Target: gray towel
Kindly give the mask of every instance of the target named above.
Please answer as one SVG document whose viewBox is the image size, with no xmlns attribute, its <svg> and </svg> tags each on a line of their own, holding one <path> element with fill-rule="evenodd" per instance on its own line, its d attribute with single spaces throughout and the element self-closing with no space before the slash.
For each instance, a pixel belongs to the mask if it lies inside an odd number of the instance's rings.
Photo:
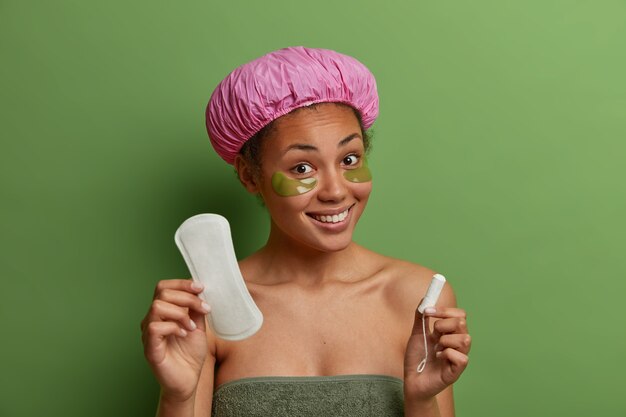
<svg viewBox="0 0 626 417">
<path fill-rule="evenodd" d="M 252 417 L 263 416 L 280 417 L 284 416 L 295 417 L 329 417 L 333 416 L 368 417 L 394 417 L 403 416 L 403 381 L 392 376 L 366 374 L 368 375 L 350 375 L 303 377 L 257 377 L 234 380 L 221 385 L 214 391 L 212 411 L 212 417 Z"/>
</svg>

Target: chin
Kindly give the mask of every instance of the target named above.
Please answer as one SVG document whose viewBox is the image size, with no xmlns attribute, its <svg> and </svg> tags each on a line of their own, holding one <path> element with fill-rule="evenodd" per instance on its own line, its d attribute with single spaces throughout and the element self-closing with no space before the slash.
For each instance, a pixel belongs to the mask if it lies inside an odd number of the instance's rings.
<svg viewBox="0 0 626 417">
<path fill-rule="evenodd" d="M 352 242 L 352 230 L 350 229 L 337 234 L 330 234 L 320 233 L 315 231 L 307 233 L 301 233 L 302 231 L 297 232 L 293 231 L 286 231 L 285 235 L 290 242 L 290 244 L 318 252 L 329 253 L 341 251 L 349 247 Z"/>
<path fill-rule="evenodd" d="M 349 239 L 344 239 L 333 241 L 326 241 L 316 242 L 312 244 L 308 244 L 308 246 L 321 252 L 329 253 L 341 251 L 349 247 L 352 242 L 351 236 Z"/>
<path fill-rule="evenodd" d="M 336 252 L 341 251 L 349 247 L 352 242 L 354 229 L 357 224 L 351 224 L 345 229 L 338 233 L 330 233 L 323 231 L 315 230 L 310 234 L 306 236 L 301 236 L 300 242 L 313 249 L 323 252 Z"/>
<path fill-rule="evenodd" d="M 272 217 L 273 227 L 278 234 L 282 234 L 291 244 L 312 250 L 325 253 L 339 252 L 349 247 L 352 243 L 353 233 L 360 218 L 363 212 L 364 203 L 356 201 L 348 210 L 348 213 L 342 221 L 333 223 L 326 220 L 322 220 L 303 209 L 297 214 L 293 212 L 293 216 L 287 216 L 277 219 Z M 281 211 L 277 209 L 273 211 Z"/>
</svg>

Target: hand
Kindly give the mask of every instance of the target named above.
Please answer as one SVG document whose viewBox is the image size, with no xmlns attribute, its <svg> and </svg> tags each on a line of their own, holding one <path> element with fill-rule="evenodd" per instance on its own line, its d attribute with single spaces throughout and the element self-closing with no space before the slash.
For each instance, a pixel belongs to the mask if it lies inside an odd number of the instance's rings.
<svg viewBox="0 0 626 417">
<path fill-rule="evenodd" d="M 202 286 L 187 279 L 161 280 L 156 287 L 152 303 L 148 312 L 141 323 L 144 354 L 162 388 L 162 395 L 180 401 L 188 400 L 195 392 L 202 367 L 208 351 L 206 332 L 205 314 L 210 311 L 210 307 L 199 298 L 198 294 L 202 292 Z"/>
<path fill-rule="evenodd" d="M 425 322 L 426 338 L 428 346 L 428 357 L 424 370 L 420 373 L 416 372 L 418 365 L 425 358 L 424 337 L 422 321 L 422 315 L 416 309 L 414 325 L 406 349 L 404 365 L 404 386 L 405 396 L 415 401 L 431 399 L 457 380 L 468 364 L 468 355 L 471 345 L 471 339 L 467 329 L 465 311 L 461 309 L 452 307 L 437 307 L 434 313 L 425 313 Z M 430 333 L 430 325 L 431 317 L 439 318 L 434 324 L 434 331 Z"/>
</svg>

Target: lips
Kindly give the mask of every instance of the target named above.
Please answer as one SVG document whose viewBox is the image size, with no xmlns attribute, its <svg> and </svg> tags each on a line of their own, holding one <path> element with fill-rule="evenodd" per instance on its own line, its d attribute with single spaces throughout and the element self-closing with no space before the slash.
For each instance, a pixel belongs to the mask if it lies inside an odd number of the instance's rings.
<svg viewBox="0 0 626 417">
<path fill-rule="evenodd" d="M 348 216 L 350 210 L 353 206 L 353 205 L 341 211 L 333 211 L 314 213 L 307 213 L 308 216 L 313 218 L 318 221 L 324 223 L 330 223 L 334 224 L 343 222 Z"/>
</svg>

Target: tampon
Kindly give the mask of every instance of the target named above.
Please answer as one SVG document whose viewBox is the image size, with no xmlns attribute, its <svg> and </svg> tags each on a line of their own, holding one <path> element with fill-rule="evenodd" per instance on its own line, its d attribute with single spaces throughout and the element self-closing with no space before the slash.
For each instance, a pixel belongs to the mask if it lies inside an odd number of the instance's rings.
<svg viewBox="0 0 626 417">
<path fill-rule="evenodd" d="M 418 308 L 418 311 L 423 314 L 425 308 L 435 306 L 439 297 L 446 280 L 444 276 L 440 274 L 435 274 L 432 279 L 429 286 L 426 294 L 422 302 Z"/>
</svg>

